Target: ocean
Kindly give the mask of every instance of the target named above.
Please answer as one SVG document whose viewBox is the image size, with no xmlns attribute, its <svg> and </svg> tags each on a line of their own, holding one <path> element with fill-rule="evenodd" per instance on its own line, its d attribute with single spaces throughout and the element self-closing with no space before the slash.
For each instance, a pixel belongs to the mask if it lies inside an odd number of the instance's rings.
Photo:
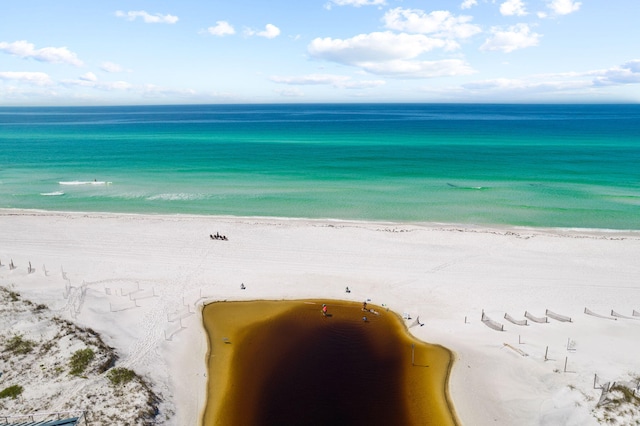
<svg viewBox="0 0 640 426">
<path fill-rule="evenodd" d="M 269 105 L 207 105 L 92 107 L 0 107 L 0 207 L 65 211 L 254 216 L 575 228 L 640 229 L 640 105 L 347 104 L 277 104 Z"/>
</svg>

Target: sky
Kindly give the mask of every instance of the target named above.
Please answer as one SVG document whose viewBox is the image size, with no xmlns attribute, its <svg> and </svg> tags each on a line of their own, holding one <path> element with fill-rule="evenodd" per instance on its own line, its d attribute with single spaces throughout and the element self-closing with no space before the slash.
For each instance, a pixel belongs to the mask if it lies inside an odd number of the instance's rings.
<svg viewBox="0 0 640 426">
<path fill-rule="evenodd" d="M 259 103 L 364 102 L 601 103 L 640 102 L 640 1 L 636 0 L 216 0 L 1 0 L 0 27 L 0 106 Z"/>
</svg>

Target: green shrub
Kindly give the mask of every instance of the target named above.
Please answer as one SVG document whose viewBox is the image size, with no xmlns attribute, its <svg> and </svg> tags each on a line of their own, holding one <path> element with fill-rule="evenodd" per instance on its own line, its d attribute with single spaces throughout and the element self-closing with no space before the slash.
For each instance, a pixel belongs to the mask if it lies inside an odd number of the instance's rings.
<svg viewBox="0 0 640 426">
<path fill-rule="evenodd" d="M 136 377 L 136 373 L 129 369 L 123 368 L 114 368 L 108 371 L 107 376 L 111 383 L 111 384 L 115 386 L 127 383 Z"/>
<path fill-rule="evenodd" d="M 0 392 L 0 399 L 9 397 L 13 399 L 16 399 L 23 391 L 23 387 L 19 385 L 14 385 L 9 387 L 8 387 L 1 391 Z"/>
<path fill-rule="evenodd" d="M 14 302 L 19 300 L 20 294 L 16 292 L 12 291 L 9 291 L 8 293 L 11 301 Z"/>
<path fill-rule="evenodd" d="M 72 356 L 70 362 L 70 374 L 74 375 L 78 375 L 82 374 L 92 360 L 94 359 L 95 355 L 94 351 L 90 348 L 87 348 L 76 351 Z"/>
<path fill-rule="evenodd" d="M 5 345 L 5 350 L 11 352 L 15 354 L 26 354 L 32 351 L 34 344 L 34 342 L 23 338 L 21 335 L 15 335 L 9 339 Z"/>
</svg>

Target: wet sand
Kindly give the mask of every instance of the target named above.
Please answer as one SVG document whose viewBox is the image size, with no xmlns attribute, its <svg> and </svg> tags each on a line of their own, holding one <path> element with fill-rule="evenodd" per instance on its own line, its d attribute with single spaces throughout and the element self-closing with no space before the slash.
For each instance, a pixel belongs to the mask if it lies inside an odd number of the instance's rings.
<svg viewBox="0 0 640 426">
<path fill-rule="evenodd" d="M 456 418 L 448 398 L 448 378 L 453 356 L 447 349 L 413 339 L 398 316 L 377 306 L 367 306 L 379 314 L 363 311 L 361 304 L 343 301 L 302 300 L 291 301 L 218 302 L 206 306 L 203 312 L 204 322 L 209 338 L 208 370 L 209 374 L 207 404 L 203 420 L 203 425 L 312 425 L 341 424 L 356 425 L 389 424 L 418 425 L 456 425 Z M 322 316 L 322 302 L 328 305 L 328 316 Z"/>
</svg>

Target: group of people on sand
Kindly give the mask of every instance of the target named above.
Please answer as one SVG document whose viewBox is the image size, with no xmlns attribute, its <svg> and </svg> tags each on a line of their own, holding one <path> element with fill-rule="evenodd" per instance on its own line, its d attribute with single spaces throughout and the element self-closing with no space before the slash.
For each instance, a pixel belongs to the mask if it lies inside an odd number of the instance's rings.
<svg viewBox="0 0 640 426">
<path fill-rule="evenodd" d="M 367 303 L 366 299 L 363 303 L 362 307 L 362 311 L 365 312 L 369 312 L 375 315 L 379 315 L 380 314 L 376 311 L 367 307 Z M 330 316 L 328 313 L 328 308 L 326 304 L 322 304 L 322 308 L 321 311 L 323 316 Z M 368 322 L 368 318 L 366 316 L 362 316 L 364 317 L 362 318 L 364 322 Z"/>
<path fill-rule="evenodd" d="M 216 233 L 215 235 L 211 234 L 210 233 L 210 238 L 213 240 L 228 240 L 228 238 L 224 235 L 222 235 L 217 232 Z"/>
</svg>

